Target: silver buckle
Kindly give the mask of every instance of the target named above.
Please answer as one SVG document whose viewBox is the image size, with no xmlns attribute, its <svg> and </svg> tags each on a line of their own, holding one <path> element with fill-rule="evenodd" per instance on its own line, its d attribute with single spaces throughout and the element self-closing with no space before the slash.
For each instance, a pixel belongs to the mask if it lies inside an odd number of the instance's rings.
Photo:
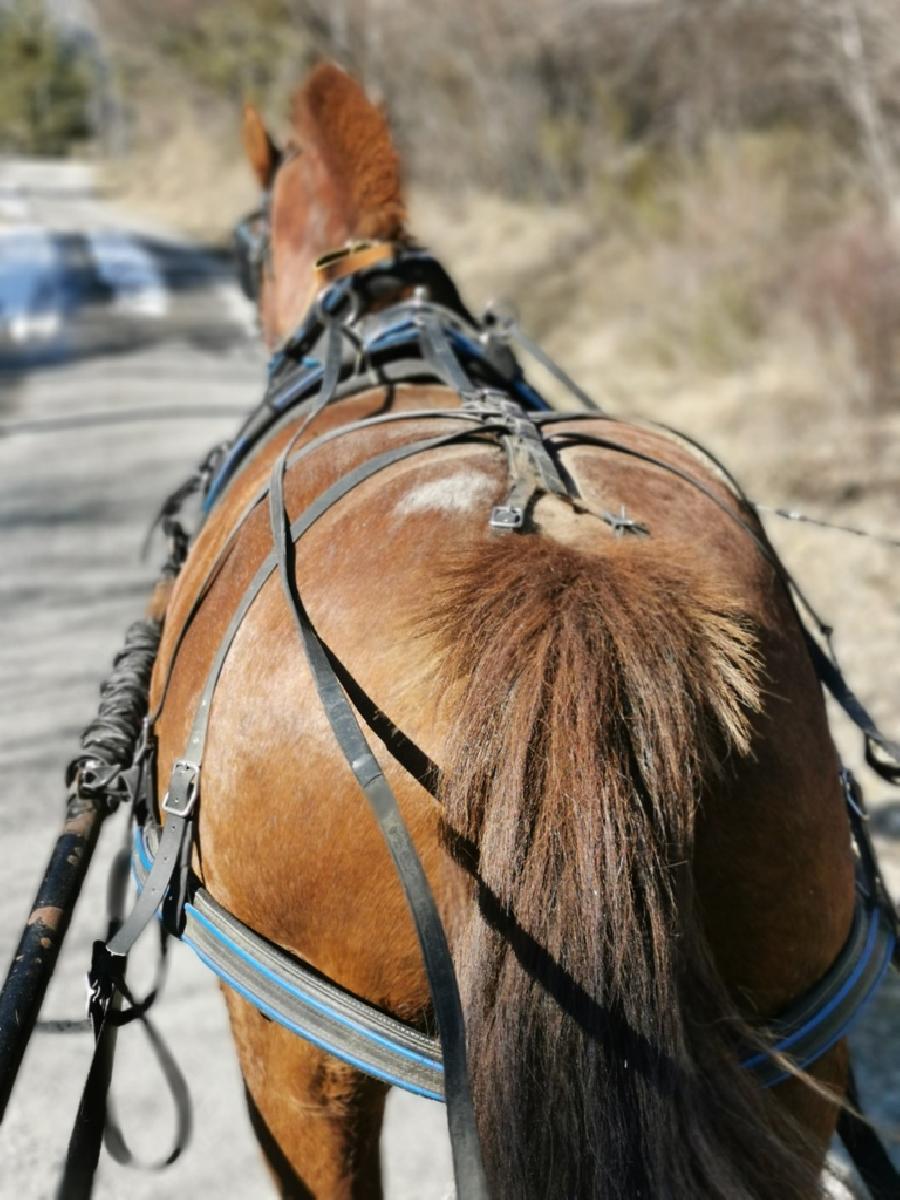
<svg viewBox="0 0 900 1200">
<path fill-rule="evenodd" d="M 173 765 L 169 788 L 162 803 L 162 808 L 167 814 L 184 818 L 190 814 L 195 804 L 199 790 L 199 766 L 185 759 L 178 759 Z"/>
<path fill-rule="evenodd" d="M 489 524 L 491 528 L 499 530 L 513 530 L 521 528 L 524 522 L 524 511 L 520 506 L 495 506 L 492 510 Z"/>
</svg>

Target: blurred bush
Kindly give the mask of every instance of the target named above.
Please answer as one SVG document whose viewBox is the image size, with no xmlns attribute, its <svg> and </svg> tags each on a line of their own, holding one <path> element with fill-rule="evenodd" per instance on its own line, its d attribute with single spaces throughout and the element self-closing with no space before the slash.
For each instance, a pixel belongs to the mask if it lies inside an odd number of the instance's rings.
<svg viewBox="0 0 900 1200">
<path fill-rule="evenodd" d="M 802 265 L 795 281 L 795 294 L 799 310 L 808 318 L 823 340 L 836 340 L 842 336 L 849 337 L 867 392 L 864 398 L 880 409 L 896 408 L 900 385 L 900 249 L 882 224 L 865 215 L 854 214 L 819 237 L 813 251 Z"/>
<path fill-rule="evenodd" d="M 287 0 L 258 0 L 252 5 L 223 4 L 219 1 L 177 5 L 182 19 L 163 21 L 158 36 L 159 46 L 169 61 L 180 68 L 196 83 L 223 97 L 254 96 L 269 100 L 286 74 L 292 87 L 303 69 L 302 38 L 292 19 L 291 7 Z"/>
<path fill-rule="evenodd" d="M 432 197 L 460 198 L 467 191 L 541 206 L 537 211 L 578 211 L 578 249 L 548 245 L 544 254 L 549 285 L 527 287 L 528 319 L 546 329 L 575 285 L 613 329 L 617 313 L 629 314 L 615 347 L 629 361 L 673 371 L 691 364 L 711 373 L 745 369 L 791 312 L 824 348 L 839 329 L 867 385 L 857 393 L 881 407 L 895 402 L 900 379 L 900 305 L 900 30 L 896 0 L 533 0 L 461 0 L 452 6 L 383 0 L 95 0 L 132 103 L 135 150 L 145 157 L 132 175 L 165 199 L 164 212 L 218 235 L 252 198 L 252 181 L 242 161 L 237 133 L 240 102 L 248 95 L 261 106 L 277 138 L 285 133 L 289 94 L 315 59 L 329 56 L 346 65 L 387 108 L 411 181 Z M 469 235 L 496 264 L 500 234 Z"/>
<path fill-rule="evenodd" d="M 123 53 L 136 61 L 156 53 L 158 65 L 179 71 L 183 87 L 236 104 L 245 94 L 283 113 L 288 92 L 316 57 L 331 56 L 349 67 L 386 103 L 415 176 L 437 186 L 463 180 L 516 197 L 556 198 L 571 195 L 606 172 L 619 172 L 622 155 L 637 146 L 680 157 L 698 154 L 711 134 L 789 128 L 827 139 L 864 164 L 874 190 L 892 191 L 900 148 L 900 51 L 895 0 L 588 0 L 472 0 L 438 7 L 411 0 L 254 0 L 254 4 L 205 0 L 95 0 Z"/>
<path fill-rule="evenodd" d="M 40 0 L 17 0 L 11 7 L 0 9 L 0 150 L 25 154 L 60 155 L 91 135 L 92 78 L 89 65 L 78 45 L 49 22 Z"/>
<path fill-rule="evenodd" d="M 873 193 L 884 206 L 896 202 L 900 132 L 900 42 L 895 0 L 531 0 L 526 9 L 514 0 L 486 0 L 439 9 L 405 0 L 343 0 L 345 36 L 340 51 L 386 99 L 419 173 L 445 185 L 462 176 L 512 195 L 557 199 L 620 169 L 620 160 L 636 146 L 679 159 L 701 156 L 710 136 L 791 129 L 830 143 L 862 168 Z M 322 21 L 334 0 L 306 0 Z M 321 49 L 333 53 L 335 37 Z"/>
</svg>

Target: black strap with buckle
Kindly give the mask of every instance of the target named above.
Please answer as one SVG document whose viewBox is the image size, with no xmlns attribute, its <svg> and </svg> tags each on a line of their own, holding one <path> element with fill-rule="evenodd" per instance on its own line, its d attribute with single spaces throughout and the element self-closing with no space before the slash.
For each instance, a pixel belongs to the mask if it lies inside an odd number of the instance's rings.
<svg viewBox="0 0 900 1200">
<path fill-rule="evenodd" d="M 401 882 L 420 944 L 440 1036 L 445 1078 L 444 1088 L 456 1190 L 460 1200 L 487 1200 L 487 1187 L 468 1076 L 464 1021 L 456 976 L 446 936 L 428 880 L 394 796 L 360 728 L 352 708 L 306 610 L 296 583 L 294 540 L 283 492 L 289 446 L 278 459 L 270 480 L 270 520 L 282 584 L 319 697 L 337 743 L 375 817 Z"/>
<path fill-rule="evenodd" d="M 88 1016 L 94 1038 L 94 1050 L 58 1184 L 56 1200 L 90 1200 L 102 1141 L 114 1160 L 126 1165 L 136 1163 L 116 1118 L 109 1096 L 118 1028 L 135 1021 L 143 1026 L 173 1100 L 176 1128 L 170 1151 L 156 1163 L 142 1164 L 156 1170 L 175 1162 L 190 1141 L 192 1122 L 190 1095 L 183 1073 L 147 1014 L 161 992 L 167 958 L 167 933 L 161 928 L 159 962 L 156 979 L 149 992 L 139 1001 L 132 994 L 125 980 L 126 956 L 112 952 L 104 941 L 94 942 L 88 981 Z M 122 922 L 131 862 L 131 820 L 125 826 L 125 841 L 115 857 L 109 876 L 107 899 L 107 941 L 114 940 Z"/>
<path fill-rule="evenodd" d="M 193 823 L 192 816 L 199 790 L 199 764 L 181 758 L 174 764 L 168 793 L 162 805 L 166 818 L 154 866 L 136 903 L 124 923 L 107 944 L 108 953 L 114 957 L 124 958 L 165 900 L 166 925 L 177 935 L 181 928 L 192 844 Z"/>
</svg>

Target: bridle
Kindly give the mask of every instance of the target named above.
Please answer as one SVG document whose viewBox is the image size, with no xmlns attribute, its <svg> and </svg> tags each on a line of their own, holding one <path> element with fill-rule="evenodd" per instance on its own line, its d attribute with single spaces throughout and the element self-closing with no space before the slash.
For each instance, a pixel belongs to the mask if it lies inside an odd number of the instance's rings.
<svg viewBox="0 0 900 1200">
<path fill-rule="evenodd" d="M 246 298 L 254 302 L 258 301 L 261 292 L 262 276 L 270 255 L 271 213 L 271 189 L 263 192 L 259 204 L 236 223 L 233 234 L 233 243 L 240 287 Z"/>
</svg>

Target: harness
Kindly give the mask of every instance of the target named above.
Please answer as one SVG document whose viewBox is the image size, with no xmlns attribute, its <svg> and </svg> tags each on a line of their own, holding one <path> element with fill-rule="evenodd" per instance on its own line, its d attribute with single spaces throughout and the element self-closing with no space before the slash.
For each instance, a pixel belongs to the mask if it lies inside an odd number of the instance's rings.
<svg viewBox="0 0 900 1200">
<path fill-rule="evenodd" d="M 576 486 L 561 461 L 562 451 L 574 445 L 598 445 L 643 459 L 704 493 L 729 514 L 779 572 L 798 608 L 812 616 L 816 635 L 803 626 L 819 678 L 856 721 L 866 737 L 868 761 L 887 779 L 900 779 L 900 747 L 882 735 L 843 680 L 819 621 L 758 526 L 751 522 L 752 505 L 719 464 L 739 503 L 737 511 L 691 474 L 606 437 L 604 412 L 554 413 L 528 382 L 510 344 L 516 342 L 547 360 L 509 319 L 473 320 L 441 266 L 424 251 L 406 249 L 337 276 L 321 293 L 310 315 L 272 358 L 266 395 L 229 444 L 214 448 L 199 470 L 162 506 L 161 517 L 185 554 L 187 539 L 177 517 L 186 496 L 199 491 L 204 519 L 225 493 L 242 465 L 289 420 L 303 419 L 265 484 L 249 502 L 199 589 L 174 644 L 172 663 L 245 518 L 266 501 L 274 543 L 242 596 L 211 665 L 184 751 L 173 767 L 164 801 L 165 825 L 156 822 L 153 723 L 164 705 L 169 681 L 165 679 L 157 709 L 145 721 L 130 785 L 134 807 L 132 870 L 140 894 L 130 914 L 105 946 L 97 943 L 91 974 L 91 1011 L 98 1042 L 123 986 L 125 956 L 155 915 L 221 979 L 264 1014 L 346 1062 L 386 1082 L 447 1104 L 457 1188 L 461 1200 L 479 1200 L 487 1195 L 467 1078 L 462 1013 L 450 955 L 429 887 L 394 799 L 353 710 L 408 772 L 436 795 L 439 770 L 377 707 L 322 644 L 305 609 L 293 568 L 295 543 L 331 508 L 357 487 L 393 464 L 449 446 L 475 443 L 502 446 L 507 463 L 508 495 L 485 516 L 499 536 L 528 528 L 535 499 L 549 492 L 581 507 Z M 296 957 L 267 941 L 221 907 L 191 872 L 191 856 L 209 714 L 222 666 L 243 619 L 262 587 L 277 572 L 325 712 L 340 748 L 376 815 L 403 884 L 422 947 L 439 1033 L 436 1038 L 353 995 Z M 842 785 L 857 853 L 857 900 L 848 940 L 824 978 L 736 1052 L 763 1087 L 776 1085 L 816 1060 L 845 1035 L 870 1000 L 897 950 L 897 917 L 878 868 L 859 788 L 850 771 L 842 770 Z M 284 473 L 328 444 L 358 430 L 435 420 L 434 435 L 408 440 L 357 465 L 323 492 L 291 522 L 284 506 Z M 458 408 L 384 413 L 331 429 L 297 448 L 296 441 L 324 408 L 346 396 L 399 383 L 443 383 L 460 398 Z M 649 530 L 622 514 L 599 513 L 614 536 L 648 536 Z M 574 418 L 596 421 L 597 434 L 556 430 L 557 424 Z M 860 1138 L 859 1126 L 846 1121 L 841 1131 L 849 1147 Z M 584 402 L 585 394 L 552 362 L 552 370 Z"/>
</svg>

